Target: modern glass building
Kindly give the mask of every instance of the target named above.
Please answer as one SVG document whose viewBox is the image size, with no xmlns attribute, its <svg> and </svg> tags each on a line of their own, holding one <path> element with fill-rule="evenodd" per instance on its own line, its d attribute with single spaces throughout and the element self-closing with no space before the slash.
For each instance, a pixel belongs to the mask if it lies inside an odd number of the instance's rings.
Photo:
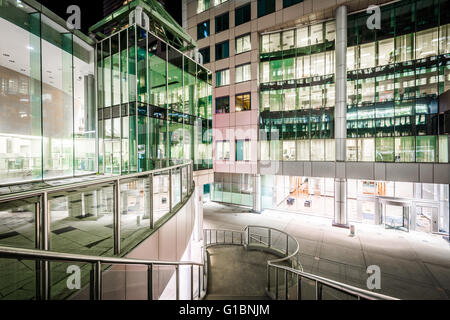
<svg viewBox="0 0 450 320">
<path fill-rule="evenodd" d="M 214 183 L 211 188 L 213 201 L 250 206 L 255 210 L 276 209 L 331 218 L 334 224 L 345 226 L 355 222 L 389 226 L 403 229 L 449 234 L 449 125 L 450 115 L 448 99 L 450 72 L 450 21 L 448 1 L 432 0 L 413 0 L 370 2 L 347 1 L 343 7 L 332 1 L 219 1 L 187 0 L 188 30 L 198 30 L 198 22 L 213 24 L 215 18 L 230 14 L 228 30 L 219 32 L 211 30 L 196 39 L 203 52 L 212 52 L 216 43 L 230 42 L 229 58 L 217 57 L 206 64 L 215 74 L 215 130 L 222 136 L 214 140 Z M 233 104 L 233 97 L 247 91 L 251 96 L 249 118 Z M 241 126 L 245 119 L 258 124 L 257 133 L 248 137 Z M 369 5 L 377 5 L 380 10 L 379 28 L 370 26 L 374 11 L 367 11 Z M 250 85 L 241 82 L 242 66 L 247 66 L 246 79 L 250 79 Z M 241 150 L 250 155 L 246 162 L 242 162 Z M 257 161 L 256 172 L 251 170 L 252 161 Z M 226 71 L 227 81 L 221 81 Z"/>
<path fill-rule="evenodd" d="M 1 56 L 0 71 L 0 178 L 1 184 L 24 182 L 76 176 L 97 173 L 96 140 L 95 76 L 95 50 L 91 39 L 77 32 L 70 32 L 54 21 L 54 16 L 47 16 L 21 1 L 2 1 L 0 8 L 1 40 L 0 47 Z"/>
<path fill-rule="evenodd" d="M 195 48 L 195 43 L 157 2 L 150 0 L 129 2 L 93 27 L 91 37 L 67 28 L 66 22 L 35 1 L 0 0 L 0 158 L 0 246 L 102 256 L 126 256 L 163 227 L 171 219 L 183 219 L 182 234 L 176 243 L 189 243 L 194 225 L 194 192 L 203 188 L 203 184 L 194 185 L 194 175 L 208 173 L 212 166 L 212 98 L 211 73 L 188 55 L 187 51 Z M 0 261 L 0 299 L 66 299 L 74 294 L 65 286 L 67 262 L 42 263 L 33 261 L 8 259 L 1 256 Z M 77 263 L 81 270 L 82 286 L 90 282 L 91 263 Z M 43 282 L 47 288 L 41 291 Z"/>
<path fill-rule="evenodd" d="M 347 138 L 346 161 L 448 163 L 448 135 L 444 130 L 443 108 L 439 108 L 439 95 L 448 90 L 450 84 L 448 55 L 450 48 L 449 27 L 447 13 L 439 9 L 437 1 L 403 1 L 381 7 L 381 30 L 368 30 L 366 24 L 369 15 L 365 12 L 348 15 L 347 40 Z M 334 141 L 335 67 L 335 20 L 261 35 L 260 76 L 260 100 L 261 160 L 334 161 L 335 151 Z"/>
</svg>

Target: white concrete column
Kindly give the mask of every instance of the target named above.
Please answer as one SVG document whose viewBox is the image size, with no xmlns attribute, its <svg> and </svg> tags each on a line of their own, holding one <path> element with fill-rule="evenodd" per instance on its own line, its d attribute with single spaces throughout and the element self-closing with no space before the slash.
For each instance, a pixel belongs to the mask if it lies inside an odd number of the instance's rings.
<svg viewBox="0 0 450 320">
<path fill-rule="evenodd" d="M 335 91 L 335 140 L 336 146 L 335 150 L 336 154 L 336 161 L 341 162 L 346 160 L 346 141 L 347 131 L 346 114 L 347 92 L 346 88 L 347 76 L 346 65 L 347 43 L 347 8 L 344 6 L 339 6 L 336 11 L 336 28 L 335 51 Z"/>
<path fill-rule="evenodd" d="M 254 177 L 254 190 L 253 195 L 254 193 L 253 204 L 253 211 L 256 213 L 261 213 L 262 209 L 262 200 L 261 195 L 262 197 L 261 190 L 261 175 L 257 174 Z"/>
<path fill-rule="evenodd" d="M 348 227 L 347 210 L 347 183 L 346 179 L 335 179 L 334 199 L 335 203 L 334 208 L 334 217 L 333 226 Z"/>
<path fill-rule="evenodd" d="M 87 216 L 89 214 L 93 216 L 97 216 L 98 214 L 97 192 L 98 191 L 94 190 L 93 190 L 92 192 L 85 194 L 84 195 L 84 211 Z"/>
</svg>

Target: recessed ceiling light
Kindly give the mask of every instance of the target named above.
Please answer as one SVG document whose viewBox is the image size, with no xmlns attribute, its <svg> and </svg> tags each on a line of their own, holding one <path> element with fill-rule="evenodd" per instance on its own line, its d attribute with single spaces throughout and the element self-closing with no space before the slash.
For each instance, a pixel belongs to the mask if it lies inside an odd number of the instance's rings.
<svg viewBox="0 0 450 320">
<path fill-rule="evenodd" d="M 47 69 L 47 73 L 52 73 L 52 71 L 48 70 Z"/>
<path fill-rule="evenodd" d="M 21 69 L 22 72 L 26 72 L 26 70 L 25 69 Z"/>
<path fill-rule="evenodd" d="M 14 63 L 16 62 L 13 60 L 9 60 L 9 62 Z"/>
<path fill-rule="evenodd" d="M 6 53 L 4 53 L 3 56 L 8 57 L 10 57 L 10 55 Z"/>
</svg>

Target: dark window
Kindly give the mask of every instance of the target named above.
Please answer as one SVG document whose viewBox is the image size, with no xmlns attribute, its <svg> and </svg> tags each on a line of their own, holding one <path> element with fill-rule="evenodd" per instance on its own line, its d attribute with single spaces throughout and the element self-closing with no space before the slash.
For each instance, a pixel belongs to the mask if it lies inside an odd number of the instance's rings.
<svg viewBox="0 0 450 320">
<path fill-rule="evenodd" d="M 242 24 L 251 20 L 251 3 L 247 3 L 249 4 L 240 7 L 235 10 L 235 26 Z"/>
<path fill-rule="evenodd" d="M 235 111 L 237 112 L 251 110 L 251 97 L 250 93 L 246 93 L 244 94 L 240 94 L 235 96 Z"/>
<path fill-rule="evenodd" d="M 226 13 L 216 17 L 215 20 L 215 32 L 216 34 L 229 28 L 229 14 L 228 12 Z"/>
<path fill-rule="evenodd" d="M 211 21 L 207 20 L 197 25 L 197 39 L 202 39 L 208 37 L 210 34 L 210 22 Z"/>
<path fill-rule="evenodd" d="M 210 48 L 209 46 L 201 49 L 199 49 L 199 53 L 202 54 L 203 58 L 203 62 L 204 64 L 209 63 L 210 63 Z"/>
<path fill-rule="evenodd" d="M 222 97 L 216 98 L 216 114 L 229 113 L 229 96 L 226 96 Z"/>
<path fill-rule="evenodd" d="M 275 12 L 275 0 L 258 0 L 257 4 L 258 8 L 258 18 L 269 14 Z"/>
<path fill-rule="evenodd" d="M 301 2 L 303 2 L 303 0 L 283 0 L 283 8 L 286 8 L 293 5 L 297 4 Z"/>
<path fill-rule="evenodd" d="M 229 41 L 226 41 L 215 45 L 215 59 L 216 61 L 222 59 L 229 57 Z"/>
</svg>

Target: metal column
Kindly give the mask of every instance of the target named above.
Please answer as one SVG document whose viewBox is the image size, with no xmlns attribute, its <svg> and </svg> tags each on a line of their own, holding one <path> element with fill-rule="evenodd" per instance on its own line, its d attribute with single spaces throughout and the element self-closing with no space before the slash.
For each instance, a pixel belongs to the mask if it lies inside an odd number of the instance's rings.
<svg viewBox="0 0 450 320">
<path fill-rule="evenodd" d="M 334 209 L 334 215 L 333 226 L 344 227 L 348 227 L 347 212 L 347 208 L 346 204 L 347 200 L 347 183 L 346 179 L 335 179 L 334 202 L 335 202 Z"/>
<path fill-rule="evenodd" d="M 347 76 L 346 65 L 347 43 L 347 9 L 344 5 L 336 9 L 336 28 L 335 51 L 335 64 L 336 68 L 335 77 L 335 86 L 336 90 L 335 95 L 335 139 L 336 147 L 335 149 L 337 162 L 346 162 L 346 139 L 347 131 L 346 124 L 347 92 L 346 88 Z"/>
</svg>

